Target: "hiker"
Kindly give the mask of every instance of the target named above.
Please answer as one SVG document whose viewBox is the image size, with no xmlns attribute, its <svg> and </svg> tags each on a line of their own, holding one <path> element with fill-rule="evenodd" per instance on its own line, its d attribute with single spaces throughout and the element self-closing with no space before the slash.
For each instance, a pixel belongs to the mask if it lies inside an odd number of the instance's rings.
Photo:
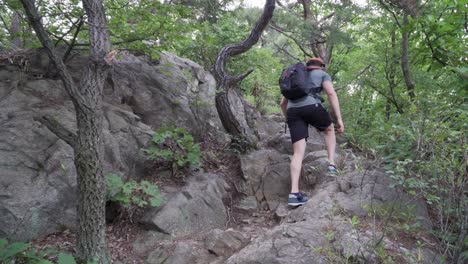
<svg viewBox="0 0 468 264">
<path fill-rule="evenodd" d="M 325 65 L 320 58 L 310 58 L 306 64 L 307 70 L 305 77 L 306 86 L 312 89 L 307 96 L 294 100 L 288 100 L 283 95 L 280 105 L 283 113 L 286 118 L 290 132 L 294 153 L 290 163 L 291 191 L 288 197 L 288 204 L 294 206 L 301 205 L 308 201 L 307 197 L 299 191 L 299 179 L 306 146 L 306 140 L 308 137 L 308 125 L 313 125 L 317 130 L 325 132 L 325 141 L 329 164 L 327 168 L 327 173 L 333 176 L 337 176 L 337 168 L 335 162 L 335 150 L 336 144 L 335 129 L 329 114 L 324 108 L 321 103 L 321 98 L 318 94 L 323 89 L 327 95 L 333 112 L 336 119 L 337 133 L 344 133 L 344 127 L 341 115 L 338 98 L 334 88 L 329 74 L 324 71 Z"/>
</svg>

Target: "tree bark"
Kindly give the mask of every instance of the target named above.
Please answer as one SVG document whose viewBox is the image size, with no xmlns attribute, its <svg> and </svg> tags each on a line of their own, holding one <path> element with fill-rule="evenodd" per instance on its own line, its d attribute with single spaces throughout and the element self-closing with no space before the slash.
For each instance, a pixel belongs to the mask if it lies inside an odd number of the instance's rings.
<svg viewBox="0 0 468 264">
<path fill-rule="evenodd" d="M 397 102 L 395 95 L 395 90 L 397 86 L 396 76 L 396 72 L 398 65 L 399 61 L 397 52 L 396 33 L 394 29 L 391 34 L 391 50 L 386 52 L 386 67 L 385 69 L 386 73 L 386 77 L 388 84 L 390 96 L 388 97 L 392 99 L 387 99 L 385 108 L 386 114 L 386 120 L 389 120 L 391 107 L 391 104 L 394 104 L 397 110 L 400 114 L 404 112 Z"/>
<path fill-rule="evenodd" d="M 21 18 L 18 12 L 19 11 L 13 11 L 11 22 L 10 34 L 12 35 L 12 43 L 14 47 L 15 48 L 19 48 L 17 49 L 23 48 L 23 44 L 22 39 L 20 35 L 22 30 L 21 27 Z"/>
<path fill-rule="evenodd" d="M 230 76 L 225 70 L 226 64 L 230 57 L 238 55 L 248 51 L 251 47 L 257 43 L 263 31 L 266 27 L 271 19 L 275 8 L 275 0 L 266 0 L 263 12 L 261 16 L 252 30 L 249 36 L 241 42 L 237 44 L 231 44 L 222 48 L 217 57 L 214 67 L 214 75 L 218 84 L 218 91 L 215 98 L 217 110 L 223 125 L 227 132 L 236 137 L 244 137 L 249 145 L 253 139 L 248 137 L 253 131 L 244 131 L 249 128 L 245 118 L 249 118 L 244 114 L 234 113 L 231 105 L 230 96 L 237 96 L 237 91 L 230 91 L 238 89 L 237 84 L 251 73 L 254 70 L 250 70 L 243 74 L 238 76 Z"/>
<path fill-rule="evenodd" d="M 67 131 L 58 132 L 62 126 L 58 124 L 53 125 L 49 123 L 48 128 L 74 148 L 75 157 L 74 161 L 78 177 L 78 189 L 79 193 L 78 208 L 79 221 L 78 242 L 78 255 L 86 261 L 95 260 L 99 263 L 109 263 L 105 239 L 105 183 L 102 173 L 102 145 L 101 141 L 102 121 L 102 91 L 109 67 L 106 60 L 109 49 L 109 37 L 107 29 L 107 23 L 102 2 L 97 0 L 82 0 L 88 17 L 90 48 L 90 56 L 79 85 L 75 84 L 63 61 L 57 53 L 53 44 L 44 28 L 34 2 L 29 0 L 21 0 L 29 21 L 35 32 L 57 69 L 64 86 L 74 105 L 78 130 L 76 135 Z"/>
<path fill-rule="evenodd" d="M 411 79 L 411 77 L 408 64 L 408 46 L 409 32 L 407 32 L 404 28 L 405 26 L 409 24 L 408 18 L 408 14 L 404 14 L 402 33 L 402 52 L 401 65 L 409 97 L 412 102 L 415 98 L 415 94 L 414 89 L 415 87 Z"/>
</svg>

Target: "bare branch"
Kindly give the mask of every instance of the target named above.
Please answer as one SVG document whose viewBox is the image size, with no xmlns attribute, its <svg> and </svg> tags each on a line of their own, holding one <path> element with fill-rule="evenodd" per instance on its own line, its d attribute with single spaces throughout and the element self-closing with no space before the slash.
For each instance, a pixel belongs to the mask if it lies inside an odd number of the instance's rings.
<svg viewBox="0 0 468 264">
<path fill-rule="evenodd" d="M 38 116 L 34 117 L 34 120 L 39 122 L 44 125 L 53 133 L 59 138 L 63 140 L 73 148 L 75 147 L 77 137 L 75 133 L 72 132 L 66 128 L 55 118 L 49 115 L 44 115 L 46 116 Z"/>
<path fill-rule="evenodd" d="M 35 31 L 37 36 L 44 47 L 49 56 L 57 68 L 58 73 L 64 84 L 65 89 L 70 96 L 75 105 L 80 104 L 86 105 L 86 101 L 80 94 L 74 83 L 72 78 L 65 65 L 56 51 L 55 47 L 42 24 L 41 19 L 39 15 L 36 7 L 34 1 L 24 0 L 20 0 L 25 10 L 26 14 L 31 26 L 33 27 Z"/>
<path fill-rule="evenodd" d="M 300 0 L 301 3 L 303 7 L 303 16 L 304 20 L 306 20 L 310 17 L 311 13 L 310 15 L 310 10 L 309 3 L 310 5 L 310 0 Z"/>
<path fill-rule="evenodd" d="M 224 85 L 231 82 L 232 77 L 227 74 L 225 70 L 225 66 L 228 58 L 232 56 L 235 56 L 243 53 L 250 49 L 254 44 L 258 42 L 261 34 L 268 24 L 273 16 L 273 12 L 275 8 L 275 0 L 266 0 L 265 6 L 263 12 L 261 16 L 252 30 L 249 36 L 240 43 L 228 45 L 222 48 L 217 57 L 214 67 L 214 73 L 219 85 Z"/>
<path fill-rule="evenodd" d="M 254 71 L 254 69 L 250 68 L 249 70 L 242 74 L 232 78 L 230 81 L 232 84 L 235 84 L 243 80 L 244 79 Z"/>
<path fill-rule="evenodd" d="M 0 15 L 0 19 L 4 25 L 4 27 L 9 33 L 10 35 L 11 33 L 11 32 L 8 25 L 4 19 L 1 13 Z"/>
<path fill-rule="evenodd" d="M 294 42 L 305 55 L 309 57 L 313 57 L 314 56 L 310 55 L 298 40 L 295 38 L 286 33 L 285 30 L 278 26 L 272 22 L 269 26 L 270 27 L 288 38 L 294 41 Z"/>
<path fill-rule="evenodd" d="M 391 10 L 389 6 L 386 5 L 388 4 L 385 4 L 383 0 L 378 0 L 382 7 L 389 12 L 390 12 L 393 17 L 399 28 L 402 28 L 402 26 L 399 21 L 397 15 Z"/>
<path fill-rule="evenodd" d="M 382 91 L 377 88 L 376 86 L 369 82 L 364 83 L 380 94 L 396 107 L 398 113 L 402 114 L 403 112 L 402 108 L 400 106 L 396 101 L 395 99 L 387 95 Z"/>
<path fill-rule="evenodd" d="M 287 51 L 287 50 L 273 42 L 273 45 L 279 49 L 279 50 L 283 52 L 287 55 L 298 61 L 302 61 L 302 60 L 296 57 Z"/>
<path fill-rule="evenodd" d="M 329 14 L 318 21 L 316 23 L 317 27 L 318 26 L 324 22 L 326 20 L 334 16 L 335 14 L 335 12 L 333 12 Z"/>
<path fill-rule="evenodd" d="M 63 57 L 63 61 L 66 62 L 68 58 L 68 57 L 72 50 L 76 42 L 77 37 L 80 31 L 84 21 L 82 16 L 79 21 L 77 27 L 76 25 L 76 30 L 72 40 L 68 48 Z"/>
</svg>

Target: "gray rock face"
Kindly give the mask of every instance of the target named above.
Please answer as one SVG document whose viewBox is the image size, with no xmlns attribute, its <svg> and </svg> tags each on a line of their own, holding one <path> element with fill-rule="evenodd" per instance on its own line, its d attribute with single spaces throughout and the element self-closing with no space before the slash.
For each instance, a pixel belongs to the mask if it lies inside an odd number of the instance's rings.
<svg viewBox="0 0 468 264">
<path fill-rule="evenodd" d="M 38 122 L 33 117 L 48 114 L 55 118 L 71 131 L 76 131 L 75 116 L 73 106 L 66 93 L 60 80 L 47 77 L 48 58 L 42 51 L 29 55 L 30 61 L 28 70 L 20 71 L 16 65 L 0 64 L 0 236 L 16 240 L 27 240 L 67 228 L 73 228 L 76 224 L 76 179 L 73 150 Z M 196 64 L 167 53 L 162 54 L 158 65 L 154 65 L 144 59 L 123 53 L 119 55 L 107 81 L 104 92 L 103 118 L 104 171 L 137 178 L 143 176 L 145 159 L 140 150 L 145 146 L 152 133 L 164 123 L 188 129 L 199 139 L 211 136 L 222 142 L 227 139 L 218 117 L 214 102 L 215 83 L 213 77 Z M 84 56 L 76 55 L 69 64 L 70 71 L 75 80 L 79 80 L 86 61 Z"/>
<path fill-rule="evenodd" d="M 289 176 L 289 157 L 286 155 L 282 155 L 274 150 L 261 150 L 250 153 L 249 155 L 241 157 L 241 163 L 244 180 L 242 191 L 248 195 L 256 196 L 257 201 L 265 201 L 264 207 L 274 210 L 279 205 L 279 201 L 284 199 L 289 192 L 290 177 Z"/>
<path fill-rule="evenodd" d="M 243 233 L 236 231 L 232 229 L 229 229 L 225 231 L 218 229 L 214 229 L 206 234 L 205 239 L 205 247 L 211 252 L 218 256 L 231 256 L 235 252 L 242 248 L 247 241 L 247 237 L 243 235 Z"/>
<path fill-rule="evenodd" d="M 164 206 L 148 211 L 140 222 L 148 228 L 177 237 L 196 233 L 223 227 L 227 219 L 227 213 L 222 200 L 225 193 L 224 186 L 224 181 L 220 176 L 212 174 L 201 174 L 190 179 L 187 185 L 176 195 L 169 200 Z"/>
<path fill-rule="evenodd" d="M 119 104 L 131 108 L 134 113 L 142 118 L 142 122 L 149 125 L 155 129 L 164 124 L 186 128 L 199 139 L 212 136 L 218 139 L 226 140 L 226 136 L 223 132 L 224 130 L 218 116 L 215 104 L 216 83 L 212 75 L 207 72 L 199 65 L 189 60 L 180 58 L 167 52 L 162 52 L 159 62 L 155 65 L 129 54 L 119 58 L 111 73 L 112 81 L 105 91 L 107 100 L 115 104 Z"/>
<path fill-rule="evenodd" d="M 146 261 L 147 264 L 194 264 L 223 263 L 221 262 L 217 262 L 217 258 L 212 254 L 205 250 L 199 242 L 195 241 L 182 241 L 174 245 L 170 244 L 165 244 L 158 249 L 152 252 L 148 257 Z"/>
</svg>

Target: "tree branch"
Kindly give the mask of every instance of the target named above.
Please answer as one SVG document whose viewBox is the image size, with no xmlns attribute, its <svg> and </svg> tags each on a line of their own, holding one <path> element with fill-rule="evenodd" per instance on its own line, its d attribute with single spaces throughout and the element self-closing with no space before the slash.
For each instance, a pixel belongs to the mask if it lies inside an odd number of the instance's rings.
<svg viewBox="0 0 468 264">
<path fill-rule="evenodd" d="M 331 13 L 324 17 L 318 21 L 316 23 L 317 27 L 318 26 L 326 20 L 334 16 L 335 14 L 335 12 L 331 12 Z"/>
<path fill-rule="evenodd" d="M 298 61 L 302 61 L 302 60 L 296 57 L 287 51 L 287 50 L 273 42 L 273 45 L 277 48 L 282 52 L 294 59 Z"/>
<path fill-rule="evenodd" d="M 25 10 L 26 14 L 31 26 L 35 29 L 36 35 L 44 47 L 50 58 L 56 66 L 58 73 L 64 84 L 65 89 L 71 98 L 75 106 L 82 105 L 86 105 L 86 101 L 81 95 L 75 85 L 72 78 L 65 65 L 56 51 L 54 44 L 53 44 L 41 22 L 41 18 L 38 13 L 37 9 L 33 1 L 27 0 L 20 0 Z"/>
<path fill-rule="evenodd" d="M 311 0 L 300 0 L 301 3 L 303 7 L 303 16 L 304 20 L 307 20 L 310 16 L 310 9 L 309 5 L 310 3 L 309 1 Z"/>
<path fill-rule="evenodd" d="M 34 120 L 39 122 L 44 125 L 53 133 L 59 138 L 66 142 L 68 144 L 73 148 L 75 147 L 77 138 L 76 134 L 72 132 L 66 128 L 55 118 L 49 115 L 44 115 L 46 116 L 38 116 L 34 117 Z"/>
<path fill-rule="evenodd" d="M 378 0 L 382 7 L 389 12 L 390 12 L 393 17 L 394 17 L 395 21 L 400 29 L 401 27 L 402 29 L 402 26 L 398 20 L 397 16 L 396 15 L 382 0 Z"/>
<path fill-rule="evenodd" d="M 231 44 L 226 46 L 222 48 L 217 57 L 214 68 L 214 73 L 219 85 L 225 85 L 231 82 L 232 77 L 226 73 L 225 68 L 227 61 L 229 57 L 238 55 L 243 53 L 251 48 L 259 39 L 261 34 L 268 24 L 272 18 L 275 7 L 275 0 L 266 0 L 262 15 L 261 16 L 252 30 L 249 36 L 241 42 L 237 44 Z"/>
<path fill-rule="evenodd" d="M 230 80 L 231 84 L 235 84 L 243 80 L 244 79 L 254 71 L 254 69 L 250 68 L 249 70 L 242 74 L 235 77 L 234 77 Z"/>
<path fill-rule="evenodd" d="M 3 17 L 1 13 L 0 15 L 0 19 L 4 25 L 4 27 L 8 32 L 11 36 L 11 32 L 9 28 L 9 27 Z"/>
<path fill-rule="evenodd" d="M 379 90 L 376 86 L 369 82 L 366 82 L 367 85 L 380 94 L 390 102 L 396 107 L 398 113 L 403 114 L 403 110 L 402 109 L 395 100 L 391 97 L 390 97 L 383 92 L 384 91 Z"/>
<path fill-rule="evenodd" d="M 305 55 L 308 57 L 313 57 L 310 53 L 309 54 L 303 46 L 302 48 L 302 46 L 297 39 L 291 36 L 284 31 L 285 30 L 275 24 L 273 21 L 269 26 L 269 27 L 273 29 L 290 39 L 294 41 L 294 42 L 304 54 Z"/>
<path fill-rule="evenodd" d="M 76 25 L 76 30 L 74 34 L 73 38 L 67 50 L 64 55 L 62 60 L 65 62 L 67 61 L 68 57 L 70 54 L 76 42 L 77 37 L 79 33 L 84 22 L 83 16 L 81 16 L 77 26 Z"/>
</svg>

